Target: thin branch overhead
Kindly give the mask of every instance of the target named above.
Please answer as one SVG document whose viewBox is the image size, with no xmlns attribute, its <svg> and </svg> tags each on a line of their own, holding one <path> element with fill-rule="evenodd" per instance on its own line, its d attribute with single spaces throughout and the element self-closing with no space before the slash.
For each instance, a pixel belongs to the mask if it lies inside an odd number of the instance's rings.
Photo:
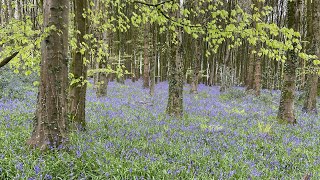
<svg viewBox="0 0 320 180">
<path fill-rule="evenodd" d="M 173 0 L 166 0 L 168 1 L 163 1 L 156 4 L 153 4 L 140 1 L 133 1 L 133 3 L 141 4 L 147 6 L 152 7 L 156 7 L 159 13 L 168 20 L 175 23 L 179 26 L 184 27 L 199 28 L 203 28 L 207 29 L 206 25 L 202 26 L 203 25 L 192 25 L 181 22 L 179 22 L 175 20 L 165 13 L 160 7 L 160 6 L 165 4 L 168 3 L 172 3 L 175 1 Z"/>
</svg>

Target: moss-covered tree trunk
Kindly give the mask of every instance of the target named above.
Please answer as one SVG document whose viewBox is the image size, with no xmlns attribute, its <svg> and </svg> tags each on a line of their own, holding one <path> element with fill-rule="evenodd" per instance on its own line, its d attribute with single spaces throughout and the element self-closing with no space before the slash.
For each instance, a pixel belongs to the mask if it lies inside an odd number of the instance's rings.
<svg viewBox="0 0 320 180">
<path fill-rule="evenodd" d="M 38 101 L 32 135 L 30 139 L 26 143 L 33 147 L 37 147 L 43 150 L 53 147 L 56 148 L 63 144 L 67 139 L 67 99 L 68 77 L 68 32 L 69 10 L 69 1 L 61 0 L 46 0 L 44 3 L 44 11 L 43 15 L 44 19 L 44 27 L 56 26 L 56 30 L 51 30 L 48 35 L 42 43 L 41 51 L 42 53 L 42 57 L 40 71 L 40 84 L 39 88 Z"/>
<path fill-rule="evenodd" d="M 76 130 L 85 130 L 86 126 L 85 117 L 85 110 L 86 92 L 87 86 L 86 82 L 87 76 L 87 66 L 85 61 L 87 53 L 81 53 L 81 50 L 86 47 L 84 46 L 85 42 L 84 35 L 88 34 L 88 26 L 87 19 L 83 17 L 84 11 L 87 7 L 87 0 L 74 0 L 74 5 L 75 19 L 74 17 L 75 29 L 79 32 L 76 34 L 77 44 L 77 48 L 71 63 L 70 71 L 73 75 L 76 80 L 75 83 L 71 84 L 69 93 L 70 101 L 69 99 L 70 105 L 69 114 L 71 119 L 72 127 Z"/>
<path fill-rule="evenodd" d="M 320 37 L 319 39 L 320 33 L 320 5 L 319 7 L 320 0 L 313 0 L 311 3 L 311 0 L 308 0 L 307 3 L 307 12 L 307 38 L 310 43 L 308 47 L 309 51 L 308 49 L 309 54 L 316 54 L 319 58 L 320 56 Z M 318 75 L 316 71 L 317 70 L 312 63 L 313 62 L 309 62 L 310 66 L 310 68 L 312 71 L 308 76 L 307 80 L 307 84 L 305 87 L 306 91 L 306 95 L 303 108 L 303 111 L 310 113 L 317 113 L 317 108 L 316 103 L 317 105 L 318 79 Z"/>
<path fill-rule="evenodd" d="M 171 34 L 176 33 L 176 36 L 174 40 L 171 40 L 171 57 L 169 61 L 169 74 L 168 78 L 169 84 L 169 93 L 168 102 L 167 106 L 166 111 L 170 116 L 181 117 L 183 114 L 183 67 L 184 69 L 183 62 L 181 57 L 182 49 L 182 31 L 181 27 L 176 27 L 174 32 L 171 32 Z M 174 13 L 176 18 L 180 18 L 180 10 L 178 10 L 178 11 Z"/>
<path fill-rule="evenodd" d="M 284 68 L 284 79 L 281 91 L 280 103 L 278 111 L 278 116 L 279 120 L 292 124 L 296 124 L 296 120 L 294 110 L 295 89 L 296 73 L 296 65 L 298 57 L 294 50 L 296 47 L 295 43 L 293 49 L 288 52 L 289 56 L 285 63 Z M 301 0 L 295 0 L 288 2 L 288 28 L 292 28 L 296 31 L 300 30 L 299 29 L 299 21 L 300 17 L 299 6 L 301 2 Z"/>
</svg>

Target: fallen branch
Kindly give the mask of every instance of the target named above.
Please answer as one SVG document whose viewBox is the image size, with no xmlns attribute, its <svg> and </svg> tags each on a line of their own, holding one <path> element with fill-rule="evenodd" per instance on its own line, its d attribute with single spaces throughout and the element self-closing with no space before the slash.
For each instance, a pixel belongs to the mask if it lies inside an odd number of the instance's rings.
<svg viewBox="0 0 320 180">
<path fill-rule="evenodd" d="M 16 52 L 14 53 L 10 56 L 5 58 L 4 60 L 0 62 L 0 68 L 4 66 L 10 62 L 14 57 L 16 57 L 19 52 Z"/>
</svg>

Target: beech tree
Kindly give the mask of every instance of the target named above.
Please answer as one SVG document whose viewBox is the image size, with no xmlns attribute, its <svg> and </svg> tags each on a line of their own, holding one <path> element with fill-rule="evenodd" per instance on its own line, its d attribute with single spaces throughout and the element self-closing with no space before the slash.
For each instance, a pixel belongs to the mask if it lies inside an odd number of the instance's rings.
<svg viewBox="0 0 320 180">
<path fill-rule="evenodd" d="M 284 121 L 291 124 L 295 124 L 296 120 L 294 112 L 295 87 L 296 87 L 295 83 L 296 77 L 296 67 L 298 58 L 298 54 L 296 49 L 297 47 L 297 43 L 293 43 L 293 47 L 289 50 L 288 54 L 289 58 L 285 61 L 284 70 L 284 81 L 283 86 L 281 92 L 280 103 L 278 113 L 278 118 L 282 121 Z M 299 31 L 300 20 L 301 10 L 301 5 L 302 1 L 300 0 L 294 0 L 288 2 L 288 27 L 294 29 L 295 31 Z"/>
<path fill-rule="evenodd" d="M 174 28 L 172 28 L 173 30 L 174 31 L 170 30 L 171 39 L 170 37 L 171 52 L 171 56 L 169 62 L 169 95 L 168 99 L 167 108 L 166 110 L 168 114 L 173 116 L 180 117 L 183 115 L 183 76 L 184 78 L 183 71 L 183 67 L 184 69 L 182 58 L 182 27 L 178 26 Z M 173 11 L 171 15 L 176 19 L 182 18 L 181 17 L 180 11 L 183 6 L 183 0 L 178 1 L 176 2 L 180 5 L 177 11 Z"/>
<path fill-rule="evenodd" d="M 76 32 L 76 36 L 77 46 L 74 51 L 73 58 L 71 63 L 70 72 L 72 75 L 73 79 L 70 86 L 69 98 L 70 100 L 70 106 L 69 113 L 73 127 L 78 130 L 82 130 L 86 128 L 85 115 L 85 103 L 86 99 L 87 79 L 87 60 L 88 62 L 87 44 L 84 38 L 84 36 L 88 34 L 88 19 L 84 17 L 85 13 L 85 9 L 88 8 L 87 0 L 76 0 L 73 2 L 75 15 L 74 21 Z"/>
<path fill-rule="evenodd" d="M 43 150 L 50 148 L 57 148 L 65 143 L 67 139 L 67 109 L 68 68 L 68 40 L 69 6 L 69 1 L 61 0 L 45 0 L 43 4 L 43 27 L 53 27 L 42 43 L 41 51 L 42 55 L 40 71 L 40 82 L 37 106 L 33 127 L 33 131 L 31 137 L 27 142 L 27 144 L 33 147 L 37 147 Z"/>
<path fill-rule="evenodd" d="M 316 55 L 318 60 L 320 57 L 320 52 L 319 54 L 320 48 L 320 37 L 319 39 L 320 33 L 320 4 L 319 6 L 320 1 L 318 0 L 308 0 L 307 3 L 307 39 L 309 43 L 307 47 L 309 52 L 307 53 Z M 303 111 L 310 113 L 317 113 L 317 108 L 316 103 L 317 105 L 318 85 L 318 72 L 317 74 L 318 69 L 317 66 L 319 65 L 314 65 L 313 62 L 314 58 L 308 61 L 309 65 L 310 72 L 307 76 L 307 83 L 305 87 L 306 95 L 304 100 Z"/>
</svg>

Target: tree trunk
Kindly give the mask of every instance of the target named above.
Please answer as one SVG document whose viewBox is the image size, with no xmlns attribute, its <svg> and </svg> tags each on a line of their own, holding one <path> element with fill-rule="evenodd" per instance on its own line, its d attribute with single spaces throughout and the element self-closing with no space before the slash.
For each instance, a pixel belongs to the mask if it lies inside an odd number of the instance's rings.
<svg viewBox="0 0 320 180">
<path fill-rule="evenodd" d="M 153 96 L 154 96 L 155 92 L 155 77 L 156 69 L 157 53 L 158 53 L 157 46 L 157 26 L 155 25 L 153 25 L 153 51 L 152 58 L 150 62 L 150 68 L 151 66 L 150 73 L 150 95 Z"/>
<path fill-rule="evenodd" d="M 254 82 L 254 91 L 256 96 L 259 96 L 261 92 L 261 57 L 259 57 L 258 55 L 256 56 L 257 58 L 255 62 L 255 67 Z"/>
<path fill-rule="evenodd" d="M 97 75 L 97 85 L 96 83 L 97 88 L 96 93 L 97 97 L 103 97 L 107 95 L 107 89 L 109 81 L 108 74 L 104 72 L 99 72 Z M 99 68 L 97 69 L 106 69 L 107 67 L 106 63 L 101 62 L 97 62 L 99 63 Z"/>
<path fill-rule="evenodd" d="M 9 13 L 8 8 L 9 10 L 8 5 L 8 1 L 10 0 L 4 0 L 4 6 L 7 7 L 3 9 L 4 13 L 4 16 L 3 21 L 5 25 L 8 21 L 9 23 Z"/>
<path fill-rule="evenodd" d="M 76 33 L 77 43 L 77 48 L 72 61 L 71 65 L 70 70 L 74 77 L 77 81 L 73 84 L 71 84 L 69 98 L 70 96 L 70 107 L 69 112 L 71 119 L 72 127 L 76 130 L 85 130 L 86 126 L 85 117 L 85 106 L 86 96 L 87 82 L 86 84 L 87 76 L 87 63 L 85 62 L 87 58 L 87 52 L 81 53 L 81 49 L 86 48 L 82 45 L 85 43 L 84 35 L 88 34 L 88 28 L 87 19 L 83 17 L 84 11 L 87 7 L 87 0 L 75 0 L 74 3 L 75 18 L 74 21 L 76 30 L 80 33 Z"/>
<path fill-rule="evenodd" d="M 182 48 L 182 31 L 181 27 L 176 27 L 176 28 L 175 32 L 170 32 L 172 33 L 176 33 L 176 37 L 175 42 L 171 39 L 171 57 L 169 61 L 169 75 L 168 79 L 169 83 L 169 93 L 168 102 L 166 110 L 168 115 L 178 117 L 182 117 L 183 113 L 183 62 L 181 58 Z M 177 19 L 180 18 L 180 9 L 176 12 L 175 16 Z"/>
<path fill-rule="evenodd" d="M 149 80 L 150 82 L 149 73 L 150 72 L 149 65 L 149 48 L 148 50 L 149 46 L 149 40 L 148 35 L 149 31 L 148 24 L 145 24 L 144 39 L 144 63 L 143 80 L 143 88 L 149 88 Z"/>
<path fill-rule="evenodd" d="M 309 46 L 308 45 L 309 53 L 310 54 L 314 54 L 320 57 L 320 40 L 319 36 L 320 36 L 320 5 L 319 7 L 320 0 L 313 0 L 313 2 L 310 1 L 312 0 L 308 0 L 307 25 L 307 38 L 309 42 L 311 42 Z M 307 79 L 306 94 L 303 109 L 304 112 L 313 113 L 317 113 L 317 109 L 316 104 L 317 104 L 318 80 L 317 68 L 311 68 L 312 70 L 311 74 L 309 74 Z M 311 61 L 309 66 L 314 66 Z"/>
<path fill-rule="evenodd" d="M 294 112 L 295 87 L 296 73 L 296 65 L 298 57 L 294 50 L 290 50 L 289 53 L 288 51 L 289 56 L 285 63 L 284 68 L 284 80 L 281 92 L 280 103 L 278 113 L 278 117 L 280 121 L 283 121 L 291 124 L 295 124 L 296 120 Z M 292 28 L 296 31 L 300 30 L 299 29 L 299 8 L 300 2 L 302 0 L 293 0 L 295 1 L 288 2 L 288 28 Z M 295 43 L 294 45 L 294 49 L 295 49 L 296 45 Z"/>
<path fill-rule="evenodd" d="M 253 90 L 254 86 L 254 70 L 255 58 L 254 60 L 255 55 L 252 53 L 253 49 L 250 44 L 249 52 L 250 54 L 248 61 L 249 61 L 247 71 L 246 87 L 246 91 L 248 91 Z"/>
<path fill-rule="evenodd" d="M 46 38 L 42 43 L 42 58 L 40 70 L 40 82 L 37 107 L 34 124 L 34 129 L 30 138 L 27 142 L 27 144 L 33 147 L 37 147 L 43 150 L 50 148 L 57 148 L 65 143 L 67 139 L 67 98 L 68 76 L 68 33 L 69 11 L 69 1 L 61 0 L 47 0 L 44 4 L 44 22 L 43 26 L 46 27 L 55 26 L 57 30 L 51 30 Z"/>
<path fill-rule="evenodd" d="M 252 50 L 254 50 L 259 53 L 261 46 L 260 42 L 256 42 L 258 43 L 253 47 L 252 48 L 250 52 L 249 72 L 247 73 L 249 73 L 247 90 L 253 89 L 256 96 L 258 96 L 260 95 L 261 87 L 261 62 L 262 58 L 260 57 L 258 53 L 254 54 L 253 55 Z M 253 9 L 252 15 L 253 14 L 259 13 L 261 12 L 257 12 L 262 8 L 263 4 L 258 0 L 252 0 L 252 2 L 257 10 Z M 252 27 L 256 30 L 254 31 L 258 31 L 257 25 L 258 21 L 253 20 L 252 25 Z M 254 69 L 253 68 L 254 65 Z M 252 72 L 252 76 L 251 74 Z"/>
<path fill-rule="evenodd" d="M 2 15 L 3 17 L 2 13 L 3 9 L 3 4 L 2 0 L 0 0 L 0 24 L 2 27 L 3 23 L 3 18 Z"/>
<path fill-rule="evenodd" d="M 231 53 L 232 53 L 230 48 L 228 48 L 229 40 L 226 40 L 224 47 L 225 53 L 223 59 L 223 67 L 221 69 L 221 83 L 220 92 L 224 92 L 230 88 L 230 74 L 228 73 L 228 69 L 229 69 L 227 65 L 231 58 Z"/>
<path fill-rule="evenodd" d="M 191 83 L 191 86 L 190 93 L 195 94 L 199 93 L 198 92 L 199 69 L 199 63 L 201 60 L 201 48 L 202 42 L 201 44 L 201 39 L 197 39 L 196 42 L 197 43 L 193 43 L 195 46 L 195 54 L 194 52 L 195 57 L 192 61 L 193 71 Z"/>
</svg>

